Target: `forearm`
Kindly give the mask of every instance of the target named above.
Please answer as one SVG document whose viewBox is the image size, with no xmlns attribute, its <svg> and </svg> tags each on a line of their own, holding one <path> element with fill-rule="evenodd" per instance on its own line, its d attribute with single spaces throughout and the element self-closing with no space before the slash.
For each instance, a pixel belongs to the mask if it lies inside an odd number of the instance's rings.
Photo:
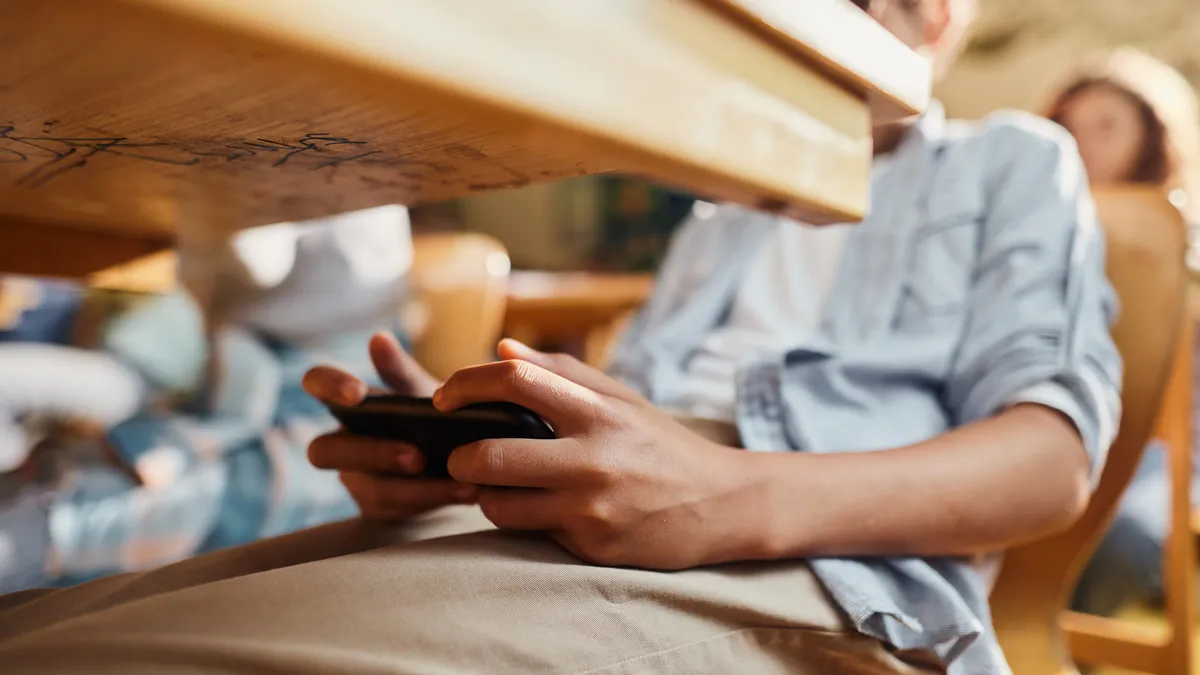
<svg viewBox="0 0 1200 675">
<path fill-rule="evenodd" d="M 998 550 L 1051 533 L 1067 526 L 1080 514 L 1088 495 L 1086 455 L 1077 432 L 1068 420 L 1052 410 L 1036 405 L 1019 405 L 989 419 L 905 448 L 877 452 L 832 454 L 772 453 L 750 455 L 745 458 L 756 488 L 745 513 L 757 513 L 759 541 L 754 542 L 758 557 L 860 556 L 867 555 L 965 555 Z"/>
</svg>

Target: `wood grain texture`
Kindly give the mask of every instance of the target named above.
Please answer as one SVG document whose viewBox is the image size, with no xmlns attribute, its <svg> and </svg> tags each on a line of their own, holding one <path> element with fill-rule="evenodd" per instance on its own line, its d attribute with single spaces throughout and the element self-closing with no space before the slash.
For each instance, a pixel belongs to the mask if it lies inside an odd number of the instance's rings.
<svg viewBox="0 0 1200 675">
<path fill-rule="evenodd" d="M 637 173 L 711 197 L 786 210 L 817 223 L 857 219 L 867 205 L 871 118 L 863 97 L 872 87 L 893 93 L 898 85 L 851 78 L 807 63 L 697 0 L 438 0 L 54 0 L 0 0 L 0 215 L 52 221 L 100 231 L 216 239 L 246 226 L 310 218 L 387 203 L 419 204 L 476 192 L 605 171 Z M 882 50 L 857 50 L 885 60 L 891 48 L 875 25 L 850 22 L 838 28 L 850 44 L 884 45 Z M 845 66 L 845 73 L 869 72 L 861 66 Z M 802 6 L 831 0 L 796 0 Z"/>
</svg>

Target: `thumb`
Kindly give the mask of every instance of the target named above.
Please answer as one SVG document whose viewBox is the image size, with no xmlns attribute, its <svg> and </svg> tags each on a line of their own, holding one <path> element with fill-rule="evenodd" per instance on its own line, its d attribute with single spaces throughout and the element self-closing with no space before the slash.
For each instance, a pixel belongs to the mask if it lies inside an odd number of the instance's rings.
<svg viewBox="0 0 1200 675">
<path fill-rule="evenodd" d="M 631 389 L 599 370 L 586 364 L 567 354 L 551 354 L 540 351 L 513 339 L 504 339 L 498 344 L 497 353 L 501 360 L 523 360 L 534 364 L 557 375 L 601 394 L 632 402 L 641 401 L 642 397 Z"/>
</svg>

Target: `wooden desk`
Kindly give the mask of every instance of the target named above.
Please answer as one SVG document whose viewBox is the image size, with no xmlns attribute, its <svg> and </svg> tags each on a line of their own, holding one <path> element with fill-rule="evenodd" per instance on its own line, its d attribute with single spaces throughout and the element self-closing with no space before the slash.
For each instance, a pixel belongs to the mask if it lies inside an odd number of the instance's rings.
<svg viewBox="0 0 1200 675">
<path fill-rule="evenodd" d="M 652 275 L 535 272 L 517 271 L 510 276 L 505 315 L 505 334 L 534 346 L 540 342 L 583 340 L 583 360 L 598 367 L 605 365 L 608 348 L 630 314 L 647 301 L 655 280 Z"/>
<path fill-rule="evenodd" d="M 921 109 L 927 103 L 929 75 L 923 61 L 844 0 L 117 0 L 0 0 L 0 270 L 80 277 L 181 242 L 202 248 L 239 227 L 315 217 L 386 203 L 413 204 L 600 171 L 631 171 L 684 187 L 703 196 L 791 210 L 815 222 L 858 218 L 867 204 L 871 115 L 893 117 Z"/>
</svg>

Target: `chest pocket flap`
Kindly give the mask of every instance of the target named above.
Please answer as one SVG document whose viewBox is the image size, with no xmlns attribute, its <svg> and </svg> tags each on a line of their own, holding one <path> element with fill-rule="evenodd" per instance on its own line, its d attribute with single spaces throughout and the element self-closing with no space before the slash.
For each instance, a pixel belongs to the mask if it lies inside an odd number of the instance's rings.
<svg viewBox="0 0 1200 675">
<path fill-rule="evenodd" d="M 940 323 L 948 318 L 964 315 L 977 261 L 985 203 L 982 181 L 970 171 L 948 162 L 943 164 L 913 226 L 912 235 L 907 243 L 909 249 L 903 292 L 897 315 L 898 327 L 924 324 L 936 319 Z"/>
</svg>

